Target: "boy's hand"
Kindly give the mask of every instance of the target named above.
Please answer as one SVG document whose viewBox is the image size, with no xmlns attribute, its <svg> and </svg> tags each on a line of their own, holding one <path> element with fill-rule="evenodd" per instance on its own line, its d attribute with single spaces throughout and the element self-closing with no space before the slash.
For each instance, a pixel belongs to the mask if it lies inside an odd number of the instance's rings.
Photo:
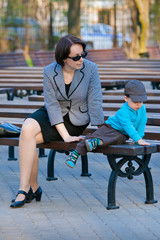
<svg viewBox="0 0 160 240">
<path fill-rule="evenodd" d="M 140 139 L 139 141 L 138 139 L 138 144 L 141 145 L 149 145 L 151 144 L 147 142 L 142 139 Z"/>
</svg>

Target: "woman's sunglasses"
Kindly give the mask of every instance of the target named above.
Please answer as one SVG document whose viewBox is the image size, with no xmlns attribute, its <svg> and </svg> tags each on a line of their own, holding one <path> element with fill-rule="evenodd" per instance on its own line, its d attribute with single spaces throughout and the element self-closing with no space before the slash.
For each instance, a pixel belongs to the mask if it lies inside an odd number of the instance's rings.
<svg viewBox="0 0 160 240">
<path fill-rule="evenodd" d="M 71 57 L 67 57 L 73 60 L 74 61 L 79 61 L 81 57 L 84 58 L 87 56 L 87 51 L 85 51 L 79 56 Z"/>
</svg>

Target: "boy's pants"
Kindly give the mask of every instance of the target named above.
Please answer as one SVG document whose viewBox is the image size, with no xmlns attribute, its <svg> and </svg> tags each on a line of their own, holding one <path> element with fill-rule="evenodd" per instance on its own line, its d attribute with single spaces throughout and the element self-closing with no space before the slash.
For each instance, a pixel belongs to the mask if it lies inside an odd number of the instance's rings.
<svg viewBox="0 0 160 240">
<path fill-rule="evenodd" d="M 85 144 L 85 140 L 88 139 L 98 138 L 102 140 L 104 144 L 98 147 L 104 147 L 110 145 L 117 144 L 121 144 L 125 142 L 128 138 L 127 136 L 123 134 L 119 131 L 111 127 L 111 125 L 105 123 L 101 125 L 95 132 L 87 134 L 84 140 L 83 140 L 77 144 L 76 149 L 80 155 L 86 155 L 87 151 Z"/>
</svg>

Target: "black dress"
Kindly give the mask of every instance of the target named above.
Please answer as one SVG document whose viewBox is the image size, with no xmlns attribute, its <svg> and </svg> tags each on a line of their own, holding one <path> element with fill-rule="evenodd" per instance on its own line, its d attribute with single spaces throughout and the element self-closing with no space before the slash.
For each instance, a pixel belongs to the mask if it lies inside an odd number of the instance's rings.
<svg viewBox="0 0 160 240">
<path fill-rule="evenodd" d="M 38 110 L 33 113 L 29 116 L 26 118 L 32 118 L 36 120 L 39 123 L 43 137 L 44 141 L 44 143 L 56 140 L 63 140 L 62 138 L 55 127 L 56 126 L 51 126 L 46 108 L 43 106 Z M 77 136 L 81 135 L 89 123 L 85 125 L 80 126 L 76 126 L 71 123 L 69 117 L 69 115 L 68 114 L 63 117 L 65 126 L 71 136 Z M 66 84 L 66 92 L 68 95 L 70 84 Z"/>
</svg>

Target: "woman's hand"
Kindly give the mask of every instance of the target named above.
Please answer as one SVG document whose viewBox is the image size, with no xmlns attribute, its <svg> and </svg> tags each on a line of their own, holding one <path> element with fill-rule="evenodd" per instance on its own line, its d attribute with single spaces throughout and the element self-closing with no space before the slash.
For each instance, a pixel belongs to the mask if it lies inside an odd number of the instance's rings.
<svg viewBox="0 0 160 240">
<path fill-rule="evenodd" d="M 64 139 L 65 142 L 73 142 L 83 140 L 83 137 L 77 136 L 69 136 L 71 135 L 68 136 L 65 138 Z"/>
<path fill-rule="evenodd" d="M 55 125 L 56 128 L 59 133 L 65 142 L 73 142 L 82 140 L 84 139 L 80 136 L 70 136 L 64 124 L 65 123 L 62 123 Z"/>
<path fill-rule="evenodd" d="M 140 139 L 139 141 L 138 139 L 138 144 L 141 145 L 149 145 L 151 144 L 147 142 L 142 139 Z"/>
</svg>

